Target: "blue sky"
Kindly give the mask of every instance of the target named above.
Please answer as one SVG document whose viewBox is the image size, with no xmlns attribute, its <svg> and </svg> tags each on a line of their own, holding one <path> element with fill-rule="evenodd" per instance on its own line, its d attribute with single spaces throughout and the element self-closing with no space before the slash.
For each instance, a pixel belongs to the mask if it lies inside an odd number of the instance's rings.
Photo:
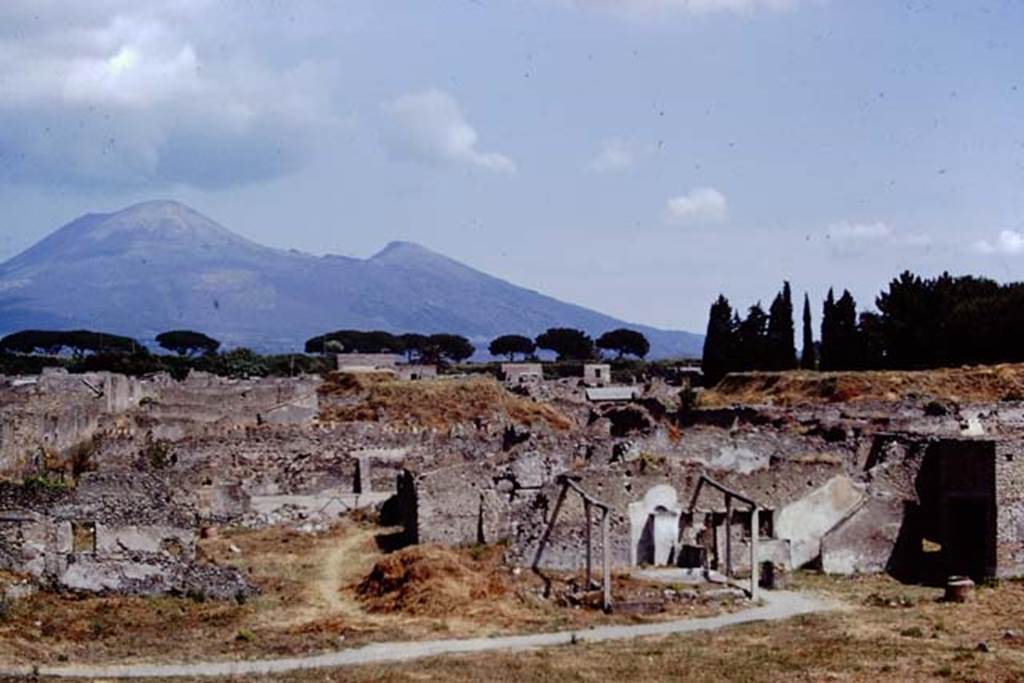
<svg viewBox="0 0 1024 683">
<path fill-rule="evenodd" d="M 829 286 L 850 287 L 864 308 L 899 270 L 968 272 L 1024 280 L 1024 49 L 1024 4 L 1017 2 L 903 2 L 856 0 L 599 0 L 290 2 L 286 0 L 168 0 L 164 2 L 5 0 L 0 11 L 0 258 L 7 258 L 82 212 L 113 210 L 143 199 L 178 198 L 247 237 L 273 246 L 367 257 L 395 238 L 411 240 L 518 283 L 637 322 L 702 331 L 709 303 L 720 290 L 741 306 L 770 298 L 785 278 L 818 301 Z"/>
</svg>

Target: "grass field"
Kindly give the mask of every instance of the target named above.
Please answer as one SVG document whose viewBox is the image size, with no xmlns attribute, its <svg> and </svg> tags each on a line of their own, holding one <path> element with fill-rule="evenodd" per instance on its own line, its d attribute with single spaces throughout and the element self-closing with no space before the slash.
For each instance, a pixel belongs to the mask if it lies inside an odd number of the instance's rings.
<svg viewBox="0 0 1024 683">
<path fill-rule="evenodd" d="M 651 616 L 609 615 L 579 604 L 537 595 L 541 580 L 530 572 L 515 572 L 501 564 L 502 547 L 444 548 L 418 545 L 389 555 L 377 547 L 376 536 L 389 530 L 345 520 L 324 532 L 306 533 L 279 527 L 257 531 L 233 530 L 202 542 L 201 550 L 210 560 L 240 566 L 262 590 L 261 595 L 243 604 L 182 597 L 131 598 L 42 593 L 14 602 L 0 612 L 0 662 L 7 664 L 79 664 L 113 662 L 172 662 L 296 656 L 383 641 L 436 639 L 544 631 L 604 624 L 704 616 L 744 607 L 746 603 L 693 600 L 671 602 L 665 612 Z M 616 576 L 616 594 L 660 594 L 664 588 Z M 573 576 L 554 577 L 556 591 L 567 587 Z"/>
<path fill-rule="evenodd" d="M 314 683 L 332 681 L 477 681 L 484 678 L 494 683 L 509 681 L 787 681 L 1024 681 L 1024 583 L 1010 582 L 979 589 L 971 603 L 960 605 L 940 602 L 938 589 L 901 585 L 886 577 L 836 578 L 807 574 L 795 577 L 794 586 L 842 601 L 848 608 L 837 612 L 797 617 L 784 622 L 752 624 L 711 633 L 591 645 L 580 645 L 521 653 L 441 658 L 394 666 L 377 666 L 339 671 L 312 671 L 273 679 L 295 683 Z"/>
</svg>

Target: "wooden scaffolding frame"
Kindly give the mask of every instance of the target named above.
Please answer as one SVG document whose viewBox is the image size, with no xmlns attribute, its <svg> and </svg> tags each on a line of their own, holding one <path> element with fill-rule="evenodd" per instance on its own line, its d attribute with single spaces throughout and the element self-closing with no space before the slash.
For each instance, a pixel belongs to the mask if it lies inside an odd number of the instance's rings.
<svg viewBox="0 0 1024 683">
<path fill-rule="evenodd" d="M 719 491 L 725 496 L 725 575 L 727 580 L 732 581 L 732 546 L 731 529 L 733 505 L 734 499 L 748 506 L 750 511 L 750 559 L 751 569 L 749 595 L 752 600 L 758 599 L 759 581 L 758 544 L 760 507 L 756 502 L 740 493 L 702 474 L 692 497 L 689 509 L 691 519 L 695 519 L 696 508 L 702 488 L 706 485 Z"/>
<path fill-rule="evenodd" d="M 584 533 L 586 546 L 585 583 L 586 590 L 590 590 L 592 585 L 592 566 L 593 556 L 592 533 L 592 511 L 595 507 L 601 512 L 602 575 L 602 606 L 606 612 L 611 610 L 612 606 L 611 584 L 610 525 L 611 506 L 593 497 L 580 486 L 577 480 L 568 475 L 560 475 L 556 481 L 562 485 L 550 518 L 541 537 L 532 565 L 532 570 L 538 574 L 540 561 L 565 500 L 570 490 L 578 494 L 583 501 L 585 514 Z"/>
</svg>

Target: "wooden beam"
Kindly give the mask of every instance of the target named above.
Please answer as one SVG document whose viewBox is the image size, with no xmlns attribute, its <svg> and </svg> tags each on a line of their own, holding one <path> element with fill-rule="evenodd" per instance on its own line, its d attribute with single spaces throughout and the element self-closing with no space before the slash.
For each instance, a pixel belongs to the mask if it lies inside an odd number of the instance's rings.
<svg viewBox="0 0 1024 683">
<path fill-rule="evenodd" d="M 727 579 L 732 579 L 732 552 L 731 529 L 732 507 L 732 497 L 727 492 L 726 497 L 726 507 L 724 528 L 725 532 L 725 575 Z"/>
<path fill-rule="evenodd" d="M 538 545 L 534 560 L 532 564 L 532 568 L 535 572 L 538 567 L 543 553 L 567 493 L 568 487 L 563 484 L 556 502 L 550 519 Z"/>
<path fill-rule="evenodd" d="M 591 496 L 573 479 L 566 475 L 561 475 L 558 479 L 563 485 L 569 487 L 580 495 L 584 501 L 589 503 L 603 510 L 610 510 L 611 506 Z"/>
<path fill-rule="evenodd" d="M 610 527 L 609 522 L 610 510 L 604 508 L 602 516 L 602 536 L 603 558 L 603 607 L 606 612 L 610 611 L 612 606 L 610 566 L 611 562 L 610 541 Z"/>
<path fill-rule="evenodd" d="M 759 561 L 758 552 L 759 518 L 759 509 L 755 507 L 751 510 L 750 533 L 750 551 L 751 573 L 751 582 L 750 595 L 752 601 L 758 599 L 759 579 Z"/>
<path fill-rule="evenodd" d="M 592 580 L 592 528 L 591 503 L 584 499 L 585 517 L 585 531 L 586 553 L 585 590 L 590 591 Z"/>
<path fill-rule="evenodd" d="M 742 494 L 721 484 L 707 476 L 702 474 L 691 502 L 691 509 L 695 509 L 697 500 L 702 487 L 706 484 L 716 489 L 727 496 L 730 496 L 742 502 L 752 508 L 757 506 L 756 502 Z"/>
</svg>

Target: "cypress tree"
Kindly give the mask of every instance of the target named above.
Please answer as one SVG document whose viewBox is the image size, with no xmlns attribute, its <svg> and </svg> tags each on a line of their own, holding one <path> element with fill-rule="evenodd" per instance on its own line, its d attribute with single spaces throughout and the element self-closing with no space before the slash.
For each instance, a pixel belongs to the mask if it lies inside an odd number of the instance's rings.
<svg viewBox="0 0 1024 683">
<path fill-rule="evenodd" d="M 839 300 L 835 302 L 834 315 L 834 354 L 833 363 L 836 369 L 854 369 L 860 367 L 860 343 L 857 323 L 856 304 L 854 299 L 848 290 L 844 290 Z"/>
<path fill-rule="evenodd" d="M 719 296 L 710 308 L 708 326 L 703 349 L 702 368 L 706 385 L 711 386 L 718 383 L 725 375 L 735 367 L 736 326 L 734 313 L 729 302 L 723 295 Z"/>
<path fill-rule="evenodd" d="M 805 293 L 805 298 L 803 312 L 803 331 L 802 348 L 800 362 L 800 367 L 803 369 L 814 370 L 816 365 L 816 357 L 813 340 L 812 327 L 812 320 L 808 294 Z"/>
<path fill-rule="evenodd" d="M 759 370 L 768 368 L 769 357 L 767 353 L 768 349 L 768 317 L 759 302 L 749 308 L 747 316 L 739 325 L 737 330 L 738 352 L 738 370 Z"/>
<path fill-rule="evenodd" d="M 779 371 L 795 368 L 796 360 L 794 333 L 793 310 L 790 285 L 785 281 L 782 291 L 776 295 L 770 308 L 767 329 L 767 343 L 765 363 L 766 369 Z"/>
<path fill-rule="evenodd" d="M 835 369 L 834 362 L 835 351 L 834 318 L 835 300 L 833 290 L 830 288 L 823 304 L 823 310 L 821 326 L 821 341 L 819 357 L 819 365 L 820 369 L 825 371 Z"/>
</svg>

